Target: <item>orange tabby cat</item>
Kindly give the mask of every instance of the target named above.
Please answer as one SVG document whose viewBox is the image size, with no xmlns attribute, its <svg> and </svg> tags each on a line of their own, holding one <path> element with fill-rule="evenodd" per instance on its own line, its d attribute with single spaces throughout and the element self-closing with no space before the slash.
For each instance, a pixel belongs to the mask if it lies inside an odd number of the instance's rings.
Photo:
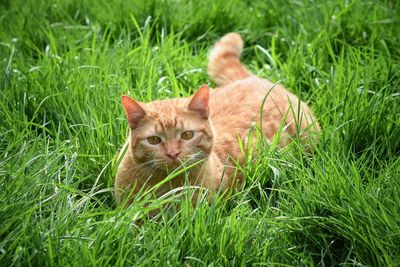
<svg viewBox="0 0 400 267">
<path fill-rule="evenodd" d="M 286 146 L 296 134 L 303 138 L 303 143 L 309 142 L 309 133 L 318 131 L 319 127 L 308 106 L 281 86 L 255 76 L 243 66 L 239 60 L 243 45 L 241 37 L 235 33 L 229 33 L 214 45 L 209 56 L 208 73 L 220 88 L 210 90 L 207 85 L 202 85 L 191 98 L 184 98 L 156 101 L 148 103 L 140 103 L 127 96 L 122 96 L 122 103 L 126 113 L 131 132 L 126 145 L 126 152 L 120 164 L 115 182 L 116 198 L 119 203 L 127 196 L 132 200 L 132 194 L 136 193 L 144 186 L 148 188 L 160 182 L 183 162 L 190 164 L 201 161 L 198 165 L 189 171 L 189 180 L 191 184 L 207 188 L 211 192 L 227 189 L 232 185 L 234 179 L 238 179 L 240 185 L 243 178 L 240 173 L 236 174 L 233 162 L 239 162 L 243 159 L 238 140 L 245 138 L 253 124 L 260 122 L 260 108 L 265 97 L 262 118 L 262 130 L 266 138 L 271 140 L 283 123 L 284 133 L 280 136 L 280 146 Z M 182 174 L 160 187 L 156 193 L 161 194 L 183 185 L 186 177 Z"/>
</svg>

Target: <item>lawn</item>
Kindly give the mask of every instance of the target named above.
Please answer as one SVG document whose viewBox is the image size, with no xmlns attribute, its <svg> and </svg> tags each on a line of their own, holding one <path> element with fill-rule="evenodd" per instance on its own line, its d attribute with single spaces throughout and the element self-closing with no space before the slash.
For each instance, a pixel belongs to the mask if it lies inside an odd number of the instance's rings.
<svg viewBox="0 0 400 267">
<path fill-rule="evenodd" d="M 208 0 L 196 1 L 150 0 L 120 1 L 70 0 L 42 1 L 4 0 L 0 5 L 0 266 L 167 266 L 320 265 L 399 266 L 400 262 L 400 1 L 350 0 L 307 1 L 291 0 L 271 1 Z M 242 170 L 246 176 L 246 188 L 210 203 L 203 201 L 193 208 L 188 199 L 189 193 L 157 199 L 142 194 L 130 208 L 117 207 L 113 195 L 113 183 L 118 163 L 117 154 L 129 132 L 119 96 L 127 93 L 141 101 L 188 96 L 204 82 L 214 86 L 207 75 L 207 55 L 212 43 L 231 30 L 240 33 L 245 41 L 243 60 L 255 74 L 283 84 L 311 106 L 323 129 L 317 146 L 308 155 L 297 145 L 283 150 L 267 144 L 260 146 L 257 158 L 250 158 Z M 153 219 L 146 215 L 154 208 L 162 209 L 159 217 Z M 166 204 L 180 202 L 180 210 Z"/>
</svg>

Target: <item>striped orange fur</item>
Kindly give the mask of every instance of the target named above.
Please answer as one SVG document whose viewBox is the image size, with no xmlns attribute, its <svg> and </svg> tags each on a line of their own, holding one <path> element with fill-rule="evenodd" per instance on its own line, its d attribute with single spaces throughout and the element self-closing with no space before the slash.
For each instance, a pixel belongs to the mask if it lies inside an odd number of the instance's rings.
<svg viewBox="0 0 400 267">
<path fill-rule="evenodd" d="M 256 123 L 260 123 L 260 109 L 264 100 L 262 116 L 262 130 L 266 138 L 271 140 L 277 133 L 282 124 L 284 131 L 279 140 L 280 146 L 285 146 L 296 136 L 300 136 L 306 146 L 312 139 L 309 134 L 319 132 L 319 126 L 309 107 L 282 86 L 274 84 L 268 80 L 260 78 L 251 73 L 240 61 L 243 44 L 241 37 L 235 33 L 229 33 L 216 43 L 210 52 L 208 68 L 209 75 L 219 87 L 211 91 L 207 85 L 202 85 L 192 97 L 155 101 L 148 103 L 140 103 L 126 96 L 122 96 L 122 103 L 126 113 L 131 132 L 126 144 L 126 151 L 120 164 L 115 182 L 116 196 L 118 202 L 128 196 L 131 201 L 133 196 L 126 192 L 135 192 L 144 187 L 150 187 L 162 181 L 170 172 L 184 163 L 202 162 L 189 172 L 189 179 L 191 184 L 207 188 L 211 192 L 228 189 L 236 178 L 240 185 L 243 180 L 241 173 L 235 175 L 234 162 L 241 162 L 243 158 L 238 139 L 245 140 L 250 128 Z M 183 185 L 185 177 L 182 175 L 163 185 L 157 193 L 161 194 Z"/>
</svg>

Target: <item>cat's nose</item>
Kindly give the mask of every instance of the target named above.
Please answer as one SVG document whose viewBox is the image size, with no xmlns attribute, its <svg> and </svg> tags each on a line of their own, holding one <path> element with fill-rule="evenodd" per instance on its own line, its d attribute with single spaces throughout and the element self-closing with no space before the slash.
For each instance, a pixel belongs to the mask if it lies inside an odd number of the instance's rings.
<svg viewBox="0 0 400 267">
<path fill-rule="evenodd" d="M 176 150 L 169 150 L 166 154 L 168 157 L 174 160 L 176 160 L 178 157 L 180 153 L 180 151 Z"/>
</svg>

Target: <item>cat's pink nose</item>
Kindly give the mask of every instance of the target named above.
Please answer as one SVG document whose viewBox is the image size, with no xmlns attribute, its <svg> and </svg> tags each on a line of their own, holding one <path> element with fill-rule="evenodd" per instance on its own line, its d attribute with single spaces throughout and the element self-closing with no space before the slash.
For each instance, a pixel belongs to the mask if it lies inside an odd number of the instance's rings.
<svg viewBox="0 0 400 267">
<path fill-rule="evenodd" d="M 167 152 L 166 155 L 170 158 L 174 160 L 176 160 L 178 157 L 180 153 L 180 151 L 176 150 L 171 150 Z"/>
</svg>

